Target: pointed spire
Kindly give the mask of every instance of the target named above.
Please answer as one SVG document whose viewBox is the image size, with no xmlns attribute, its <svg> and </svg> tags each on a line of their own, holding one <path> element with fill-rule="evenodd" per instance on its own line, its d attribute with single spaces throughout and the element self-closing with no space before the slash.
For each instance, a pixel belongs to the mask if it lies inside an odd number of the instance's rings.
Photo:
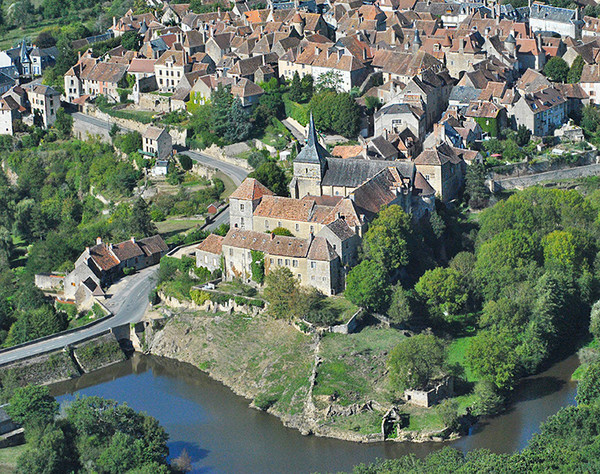
<svg viewBox="0 0 600 474">
<path fill-rule="evenodd" d="M 415 31 L 413 43 L 415 44 L 422 45 L 422 41 L 421 41 L 418 28 L 416 28 Z"/>
<path fill-rule="evenodd" d="M 318 143 L 318 140 L 315 127 L 314 122 L 312 111 L 311 110 L 310 115 L 309 126 L 307 140 L 307 146 L 315 146 L 316 143 Z"/>
<path fill-rule="evenodd" d="M 20 57 L 22 61 L 28 59 L 27 48 L 26 44 L 25 39 L 23 39 L 21 44 L 20 53 Z"/>
</svg>

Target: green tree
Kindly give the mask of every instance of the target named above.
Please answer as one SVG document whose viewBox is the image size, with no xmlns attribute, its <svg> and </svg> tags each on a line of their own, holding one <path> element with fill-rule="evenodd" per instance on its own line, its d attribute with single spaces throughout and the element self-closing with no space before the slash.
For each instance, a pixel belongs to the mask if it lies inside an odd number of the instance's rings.
<svg viewBox="0 0 600 474">
<path fill-rule="evenodd" d="M 523 147 L 529 143 L 531 136 L 531 131 L 526 125 L 522 124 L 520 125 L 519 125 L 517 129 L 516 142 L 518 146 Z"/>
<path fill-rule="evenodd" d="M 578 83 L 580 82 L 583 69 L 585 63 L 581 55 L 577 55 L 570 68 L 567 77 L 567 82 L 572 83 Z"/>
<path fill-rule="evenodd" d="M 395 388 L 400 390 L 424 388 L 430 382 L 444 375 L 445 367 L 445 349 L 442 341 L 433 335 L 427 334 L 420 334 L 415 336 L 403 339 L 390 353 L 387 364 L 391 383 Z"/>
<path fill-rule="evenodd" d="M 430 314 L 447 319 L 449 316 L 458 314 L 464 310 L 468 297 L 467 291 L 461 280 L 461 276 L 456 270 L 449 268 L 438 267 L 427 271 L 419 280 L 415 286 L 415 291 L 427 306 Z"/>
<path fill-rule="evenodd" d="M 558 82 L 565 82 L 569 73 L 569 67 L 565 60 L 558 56 L 554 56 L 545 65 L 543 71 L 544 75 L 545 75 L 553 81 Z"/>
<path fill-rule="evenodd" d="M 340 89 L 343 79 L 340 73 L 336 71 L 332 70 L 325 73 L 320 74 L 316 80 L 315 85 L 316 89 L 320 91 L 326 89 L 330 89 L 336 91 Z"/>
<path fill-rule="evenodd" d="M 30 427 L 36 425 L 44 425 L 52 422 L 58 414 L 59 406 L 58 402 L 50 395 L 48 387 L 28 385 L 28 386 L 16 389 L 7 406 L 6 410 L 13 420 L 26 427 Z"/>
<path fill-rule="evenodd" d="M 589 404 L 597 402 L 600 398 L 600 362 L 593 362 L 584 369 L 582 376 L 577 386 L 577 394 L 576 399 L 579 404 Z"/>
<path fill-rule="evenodd" d="M 363 239 L 363 248 L 366 257 L 373 260 L 388 272 L 392 272 L 408 264 L 410 255 L 409 248 L 409 242 L 412 238 L 411 223 L 411 218 L 397 205 L 392 205 L 380 211 L 379 215 L 371 224 Z"/>
<path fill-rule="evenodd" d="M 307 74 L 302 77 L 301 81 L 302 97 L 301 102 L 309 102 L 312 98 L 314 91 L 314 82 L 312 74 Z"/>
<path fill-rule="evenodd" d="M 348 274 L 346 284 L 345 297 L 351 302 L 372 311 L 383 311 L 387 305 L 388 291 L 387 280 L 384 269 L 376 261 L 370 260 L 363 260 L 360 264 L 354 267 Z"/>
<path fill-rule="evenodd" d="M 512 389 L 519 375 L 520 369 L 517 357 L 515 351 L 515 343 L 514 339 L 510 334 L 491 331 L 482 331 L 472 338 L 466 351 L 465 358 L 467 364 L 473 372 L 483 379 L 494 384 L 499 390 L 508 390 Z"/>
<path fill-rule="evenodd" d="M 5 345 L 10 346 L 22 343 L 62 331 L 67 328 L 67 319 L 65 313 L 55 311 L 53 307 L 49 305 L 43 305 L 41 307 L 23 312 L 11 327 Z"/>
<path fill-rule="evenodd" d="M 293 237 L 293 233 L 286 228 L 282 227 L 277 227 L 273 229 L 271 233 L 274 235 L 285 236 Z"/>
<path fill-rule="evenodd" d="M 122 35 L 121 40 L 121 44 L 126 50 L 133 51 L 138 51 L 142 44 L 142 38 L 138 35 L 137 31 L 127 31 Z"/>
<path fill-rule="evenodd" d="M 227 125 L 225 135 L 226 140 L 233 142 L 240 142 L 249 138 L 251 130 L 251 125 L 248 112 L 243 107 L 240 99 L 237 96 L 233 101 L 231 106 L 227 114 Z"/>
<path fill-rule="evenodd" d="M 184 171 L 188 171 L 192 169 L 193 166 L 193 162 L 191 158 L 187 155 L 183 154 L 179 154 L 178 157 L 181 167 Z"/>
<path fill-rule="evenodd" d="M 148 206 L 144 199 L 140 197 L 134 202 L 131 214 L 130 227 L 130 233 L 135 236 L 148 237 L 157 233 L 157 229 L 152 220 Z"/>
<path fill-rule="evenodd" d="M 378 97 L 374 96 L 366 96 L 365 99 L 365 103 L 367 110 L 369 114 L 372 114 L 379 109 L 382 105 L 382 104 Z"/>
<path fill-rule="evenodd" d="M 285 196 L 289 195 L 288 186 L 289 180 L 281 167 L 276 162 L 268 161 L 262 164 L 253 172 L 247 176 L 256 179 L 279 196 Z"/>
<path fill-rule="evenodd" d="M 475 399 L 473 405 L 473 414 L 477 416 L 488 416 L 497 414 L 501 410 L 504 400 L 502 396 L 498 394 L 495 385 L 487 381 L 481 381 L 476 384 L 473 393 Z"/>
<path fill-rule="evenodd" d="M 291 319 L 294 314 L 294 309 L 293 305 L 298 293 L 298 281 L 287 267 L 280 267 L 268 273 L 265 279 L 266 284 L 264 292 L 265 297 L 269 303 L 268 311 L 271 315 L 279 319 Z"/>
<path fill-rule="evenodd" d="M 264 253 L 259 251 L 251 250 L 251 257 L 252 259 L 251 264 L 252 280 L 259 284 L 263 284 L 265 277 L 265 272 Z"/>
<path fill-rule="evenodd" d="M 302 89 L 301 80 L 297 71 L 294 74 L 294 75 L 290 84 L 289 93 L 289 99 L 295 102 L 301 102 L 303 98 L 303 93 Z"/>
<path fill-rule="evenodd" d="M 592 307 L 590 315 L 589 331 L 595 339 L 600 341 L 600 301 L 597 301 Z"/>
<path fill-rule="evenodd" d="M 210 124 L 212 133 L 220 137 L 225 137 L 229 128 L 229 116 L 233 101 L 233 97 L 230 87 L 223 87 L 220 83 L 216 90 L 214 90 L 211 96 L 211 106 L 209 110 L 210 116 Z"/>
<path fill-rule="evenodd" d="M 411 299 L 408 292 L 398 283 L 394 288 L 392 293 L 390 306 L 387 312 L 387 314 L 391 321 L 397 324 L 403 325 L 410 324 L 415 316 Z"/>
<path fill-rule="evenodd" d="M 73 119 L 62 107 L 57 110 L 56 116 L 56 120 L 54 126 L 59 134 L 60 138 L 65 139 L 69 138 L 72 135 Z"/>
</svg>

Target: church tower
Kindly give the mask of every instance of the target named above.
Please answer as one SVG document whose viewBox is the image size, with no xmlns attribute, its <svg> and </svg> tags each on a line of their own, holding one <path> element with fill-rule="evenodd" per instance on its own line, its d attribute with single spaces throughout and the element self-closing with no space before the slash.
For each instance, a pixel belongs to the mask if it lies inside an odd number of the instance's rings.
<svg viewBox="0 0 600 474">
<path fill-rule="evenodd" d="M 321 196 L 321 183 L 327 167 L 327 157 L 330 156 L 326 149 L 319 143 L 314 123 L 313 117 L 311 112 L 309 124 L 307 142 L 295 159 L 293 164 L 294 176 L 290 184 L 290 195 L 295 198 L 301 198 L 309 194 L 315 196 Z"/>
</svg>

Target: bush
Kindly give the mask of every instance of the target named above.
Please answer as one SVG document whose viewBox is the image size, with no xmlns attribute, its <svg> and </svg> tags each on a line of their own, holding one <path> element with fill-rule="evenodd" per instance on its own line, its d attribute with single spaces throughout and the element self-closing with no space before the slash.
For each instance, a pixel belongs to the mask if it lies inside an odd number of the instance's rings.
<svg viewBox="0 0 600 474">
<path fill-rule="evenodd" d="M 134 274 L 136 271 L 135 267 L 127 267 L 123 269 L 123 273 L 126 277 L 127 276 Z"/>
<path fill-rule="evenodd" d="M 193 162 L 191 158 L 187 155 L 183 154 L 179 154 L 181 155 L 178 155 L 181 168 L 185 171 L 187 171 L 191 170 L 193 166 Z"/>
<path fill-rule="evenodd" d="M 203 284 L 211 279 L 211 272 L 205 267 L 202 266 L 194 268 L 194 273 Z"/>
<path fill-rule="evenodd" d="M 438 405 L 437 410 L 441 418 L 444 425 L 454 431 L 459 427 L 459 420 L 460 418 L 458 410 L 458 402 L 452 399 L 448 399 L 443 401 Z"/>
<path fill-rule="evenodd" d="M 190 296 L 193 302 L 199 306 L 203 305 L 206 301 L 211 300 L 211 294 L 205 291 L 194 289 L 193 288 L 190 292 Z"/>
<path fill-rule="evenodd" d="M 493 384 L 486 381 L 482 381 L 477 383 L 474 390 L 475 400 L 472 407 L 474 416 L 486 416 L 498 414 L 503 405 L 504 401 L 502 397 L 497 393 Z"/>
</svg>

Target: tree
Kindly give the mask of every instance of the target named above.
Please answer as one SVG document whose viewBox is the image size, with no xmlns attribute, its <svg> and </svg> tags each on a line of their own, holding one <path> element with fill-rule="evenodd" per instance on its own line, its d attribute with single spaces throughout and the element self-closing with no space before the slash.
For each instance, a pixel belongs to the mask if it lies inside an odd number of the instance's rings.
<svg viewBox="0 0 600 474">
<path fill-rule="evenodd" d="M 438 267 L 427 271 L 419 280 L 415 286 L 415 291 L 427 306 L 430 314 L 447 319 L 449 316 L 458 314 L 463 310 L 468 299 L 468 293 L 461 280 L 461 276 L 456 270 L 449 268 Z"/>
<path fill-rule="evenodd" d="M 148 205 L 143 198 L 139 197 L 133 204 L 130 223 L 130 234 L 145 237 L 153 235 L 157 233 L 157 229 L 155 225 L 152 221 Z"/>
<path fill-rule="evenodd" d="M 277 227 L 273 229 L 271 233 L 274 235 L 285 236 L 292 237 L 294 236 L 290 230 L 289 232 L 289 229 L 282 227 Z"/>
<path fill-rule="evenodd" d="M 266 283 L 264 293 L 265 297 L 269 303 L 269 313 L 273 316 L 279 319 L 291 319 L 294 314 L 293 304 L 297 296 L 298 288 L 298 282 L 290 270 L 286 267 L 279 267 L 267 275 L 265 279 Z"/>
<path fill-rule="evenodd" d="M 338 91 L 342 83 L 343 79 L 340 73 L 331 69 L 330 71 L 320 74 L 317 79 L 315 85 L 316 89 L 320 91 L 326 89 L 330 89 L 334 91 Z"/>
<path fill-rule="evenodd" d="M 475 399 L 473 405 L 473 414 L 477 416 L 488 416 L 497 414 L 501 408 L 504 402 L 503 397 L 497 393 L 495 386 L 491 382 L 485 381 L 481 381 L 476 384 L 473 393 Z"/>
<path fill-rule="evenodd" d="M 367 96 L 365 99 L 365 103 L 368 113 L 371 114 L 375 112 L 377 110 L 382 106 L 382 104 L 378 97 L 374 96 Z"/>
<path fill-rule="evenodd" d="M 262 284 L 265 278 L 265 274 L 264 253 L 259 251 L 251 250 L 251 257 L 252 259 L 251 264 L 252 280 L 258 284 Z"/>
<path fill-rule="evenodd" d="M 16 389 L 10 400 L 10 404 L 6 407 L 6 411 L 14 421 L 26 427 L 30 427 L 36 425 L 44 425 L 53 421 L 59 410 L 59 404 L 49 393 L 48 387 L 28 385 L 28 386 Z"/>
<path fill-rule="evenodd" d="M 397 324 L 404 325 L 408 324 L 414 319 L 414 312 L 412 306 L 412 302 L 408 292 L 399 284 L 394 287 L 392 294 L 390 306 L 387 312 L 387 314 L 391 321 Z"/>
<path fill-rule="evenodd" d="M 548 61 L 544 67 L 543 72 L 550 79 L 555 82 L 565 82 L 569 73 L 569 67 L 565 60 L 558 56 L 554 56 Z"/>
<path fill-rule="evenodd" d="M 586 367 L 580 380 L 577 387 L 577 394 L 576 399 L 579 404 L 590 404 L 600 400 L 600 362 L 593 362 Z"/>
<path fill-rule="evenodd" d="M 183 154 L 179 154 L 178 157 L 181 168 L 185 171 L 187 171 L 191 170 L 193 166 L 193 162 L 191 158 L 187 155 Z"/>
<path fill-rule="evenodd" d="M 513 336 L 507 333 L 492 331 L 482 331 L 472 338 L 466 351 L 465 358 L 467 364 L 473 372 L 485 380 L 492 383 L 500 390 L 511 390 L 519 374 L 520 369 L 515 350 L 515 342 Z"/>
<path fill-rule="evenodd" d="M 114 141 L 120 131 L 120 127 L 116 124 L 118 123 L 113 123 L 109 131 L 109 137 Z"/>
<path fill-rule="evenodd" d="M 348 274 L 346 284 L 345 297 L 351 302 L 370 311 L 383 311 L 387 305 L 388 295 L 387 279 L 384 270 L 379 263 L 372 260 L 363 260 L 360 264 L 353 268 Z"/>
<path fill-rule="evenodd" d="M 289 99 L 295 102 L 301 102 L 303 97 L 303 93 L 302 89 L 301 80 L 297 71 L 294 74 L 294 75 L 290 84 L 289 93 Z"/>
<path fill-rule="evenodd" d="M 229 129 L 229 116 L 233 101 L 233 97 L 230 86 L 224 87 L 220 83 L 211 96 L 210 118 L 211 132 L 220 137 L 224 137 Z"/>
<path fill-rule="evenodd" d="M 285 196 L 289 195 L 288 186 L 289 181 L 281 167 L 276 162 L 268 161 L 259 166 L 256 170 L 247 176 L 256 179 L 279 196 Z"/>
<path fill-rule="evenodd" d="M 592 307 L 590 315 L 589 331 L 596 340 L 600 341 L 600 301 L 597 301 Z"/>
<path fill-rule="evenodd" d="M 62 107 L 57 110 L 56 116 L 56 120 L 54 126 L 59 134 L 60 138 L 65 139 L 69 138 L 72 134 L 73 120 L 72 116 L 66 113 Z"/>
<path fill-rule="evenodd" d="M 314 80 L 312 74 L 307 74 L 302 77 L 301 81 L 302 97 L 301 102 L 309 102 L 312 98 L 314 91 Z"/>
<path fill-rule="evenodd" d="M 44 30 L 40 32 L 35 40 L 35 43 L 38 48 L 49 48 L 56 45 L 56 40 L 51 31 L 47 30 Z"/>
<path fill-rule="evenodd" d="M 568 74 L 567 78 L 567 82 L 572 83 L 578 83 L 580 82 L 583 69 L 585 63 L 581 55 L 577 55 L 570 68 Z"/>
<path fill-rule="evenodd" d="M 526 125 L 522 124 L 518 126 L 516 138 L 516 142 L 518 146 L 522 147 L 528 144 L 530 140 L 531 136 L 531 131 Z"/>
<path fill-rule="evenodd" d="M 250 136 L 251 128 L 251 124 L 249 120 L 249 114 L 243 107 L 240 99 L 237 96 L 233 101 L 227 115 L 227 125 L 225 135 L 226 140 L 233 142 L 240 142 L 245 140 Z"/>
<path fill-rule="evenodd" d="M 122 36 L 121 40 L 121 44 L 126 50 L 133 51 L 137 51 L 140 49 L 142 42 L 142 38 L 139 36 L 137 31 L 126 31 Z"/>
<path fill-rule="evenodd" d="M 421 334 L 403 339 L 390 353 L 387 363 L 391 383 L 395 388 L 400 390 L 424 388 L 428 383 L 444 374 L 445 349 L 442 341 L 433 335 L 427 334 Z"/>
<path fill-rule="evenodd" d="M 142 137 L 140 133 L 136 131 L 133 131 L 128 133 L 115 135 L 114 140 L 114 146 L 121 151 L 127 155 L 129 155 L 142 149 Z M 113 127 L 116 125 L 114 123 Z"/>
<path fill-rule="evenodd" d="M 409 242 L 412 238 L 411 223 L 411 218 L 397 205 L 392 205 L 381 210 L 378 216 L 371 224 L 363 239 L 363 248 L 366 257 L 375 261 L 389 273 L 399 269 L 408 264 L 410 255 L 409 250 Z"/>
</svg>

